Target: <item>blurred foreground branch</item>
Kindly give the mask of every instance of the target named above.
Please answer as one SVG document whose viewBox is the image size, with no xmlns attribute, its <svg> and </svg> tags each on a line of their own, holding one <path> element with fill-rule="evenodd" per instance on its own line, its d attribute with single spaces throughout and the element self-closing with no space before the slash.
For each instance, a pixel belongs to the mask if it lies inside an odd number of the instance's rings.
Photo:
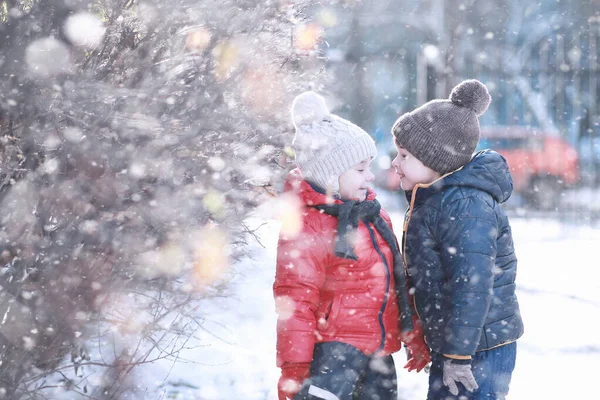
<svg viewBox="0 0 600 400">
<path fill-rule="evenodd" d="M 0 255 L 3 266 L 0 277 L 0 398 L 64 398 L 78 394 L 83 398 L 117 398 L 136 389 L 127 377 L 134 366 L 164 358 L 177 360 L 192 334 L 200 327 L 198 300 L 223 295 L 231 259 L 235 258 L 248 228 L 242 223 L 264 195 L 253 188 L 278 180 L 282 171 L 277 162 L 288 122 L 287 108 L 294 91 L 309 83 L 300 71 L 307 52 L 296 52 L 290 39 L 304 4 L 266 3 L 243 0 L 199 1 L 38 0 L 0 2 Z"/>
</svg>

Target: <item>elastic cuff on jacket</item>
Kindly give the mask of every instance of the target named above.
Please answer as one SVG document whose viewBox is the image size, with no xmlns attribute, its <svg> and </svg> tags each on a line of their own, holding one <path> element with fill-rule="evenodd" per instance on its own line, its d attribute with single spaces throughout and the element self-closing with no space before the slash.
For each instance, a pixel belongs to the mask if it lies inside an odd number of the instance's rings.
<svg viewBox="0 0 600 400">
<path fill-rule="evenodd" d="M 443 356 L 450 359 L 464 360 L 468 360 L 472 359 L 472 356 L 470 355 L 463 355 L 445 354 L 444 352 Z"/>
<path fill-rule="evenodd" d="M 445 355 L 443 355 L 444 360 L 447 360 L 454 364 L 462 365 L 466 365 L 471 364 L 472 359 L 471 359 L 469 355 L 469 358 L 459 358 L 461 359 L 453 358 L 451 355 L 450 357 Z"/>
</svg>

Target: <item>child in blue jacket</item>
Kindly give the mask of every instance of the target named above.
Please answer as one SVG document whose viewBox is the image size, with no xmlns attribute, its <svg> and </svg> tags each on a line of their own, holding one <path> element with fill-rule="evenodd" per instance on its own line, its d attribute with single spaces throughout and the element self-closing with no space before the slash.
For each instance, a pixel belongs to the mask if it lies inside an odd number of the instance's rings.
<svg viewBox="0 0 600 400">
<path fill-rule="evenodd" d="M 505 159 L 496 152 L 486 150 L 473 155 L 480 137 L 478 117 L 488 108 L 491 98 L 486 87 L 478 80 L 466 80 L 454 88 L 449 99 L 434 100 L 400 117 L 393 126 L 392 132 L 398 154 L 392 164 L 398 174 L 410 205 L 405 219 L 402 246 L 417 313 L 424 326 L 425 338 L 431 349 L 431 365 L 428 400 L 467 399 L 504 399 L 507 394 L 516 358 L 516 341 L 523 333 L 523 325 L 515 292 L 517 262 L 508 218 L 500 205 L 508 199 L 512 191 L 512 179 Z"/>
</svg>

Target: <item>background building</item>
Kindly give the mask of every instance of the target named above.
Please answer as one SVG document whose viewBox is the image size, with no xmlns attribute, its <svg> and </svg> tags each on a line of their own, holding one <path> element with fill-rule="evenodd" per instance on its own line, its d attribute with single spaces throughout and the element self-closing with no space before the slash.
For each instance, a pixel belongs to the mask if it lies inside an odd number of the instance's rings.
<svg viewBox="0 0 600 400">
<path fill-rule="evenodd" d="M 402 1 L 346 1 L 333 6 L 319 6 L 313 10 L 313 23 L 322 28 L 323 38 L 321 44 L 330 81 L 327 88 L 339 102 L 339 112 L 367 129 L 380 144 L 388 141 L 390 128 L 399 114 L 410 110 L 433 98 L 447 97 L 452 87 L 464 78 L 478 78 L 489 87 L 494 101 L 481 119 L 482 126 L 523 126 L 533 128 L 534 134 L 558 136 L 577 149 L 580 158 L 582 183 L 597 185 L 600 161 L 600 71 L 598 67 L 600 40 L 600 4 L 591 0 L 561 2 L 546 0 L 535 3 L 516 0 L 485 1 L 461 1 L 429 0 L 416 2 Z"/>
</svg>

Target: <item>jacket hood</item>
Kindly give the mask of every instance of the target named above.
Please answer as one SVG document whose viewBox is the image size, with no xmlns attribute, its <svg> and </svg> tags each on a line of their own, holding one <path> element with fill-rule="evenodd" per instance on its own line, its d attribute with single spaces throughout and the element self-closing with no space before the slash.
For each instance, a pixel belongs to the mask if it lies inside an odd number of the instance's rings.
<svg viewBox="0 0 600 400">
<path fill-rule="evenodd" d="M 340 199 L 329 196 L 316 186 L 312 185 L 305 180 L 301 172 L 297 167 L 289 172 L 285 182 L 284 189 L 285 192 L 295 192 L 304 204 L 310 206 L 325 204 L 341 204 L 344 202 Z M 376 198 L 376 194 L 370 187 L 367 192 L 366 200 L 373 200 Z"/>
<path fill-rule="evenodd" d="M 424 193 L 434 193 L 449 187 L 461 187 L 472 188 L 482 190 L 490 194 L 494 199 L 500 203 L 506 202 L 511 196 L 513 189 L 513 182 L 506 159 L 498 153 L 492 150 L 484 150 L 475 154 L 470 162 L 457 171 L 443 177 L 428 187 L 419 190 L 419 197 L 428 197 Z M 407 197 L 410 197 L 410 192 L 407 192 Z"/>
</svg>

